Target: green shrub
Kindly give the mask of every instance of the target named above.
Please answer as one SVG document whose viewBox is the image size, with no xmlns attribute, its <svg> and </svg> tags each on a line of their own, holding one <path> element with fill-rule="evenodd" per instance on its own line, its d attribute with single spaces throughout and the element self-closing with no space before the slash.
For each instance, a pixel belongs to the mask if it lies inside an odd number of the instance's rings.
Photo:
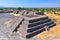
<svg viewBox="0 0 60 40">
<path fill-rule="evenodd" d="M 58 20 L 56 19 L 51 19 L 56 22 Z"/>
</svg>

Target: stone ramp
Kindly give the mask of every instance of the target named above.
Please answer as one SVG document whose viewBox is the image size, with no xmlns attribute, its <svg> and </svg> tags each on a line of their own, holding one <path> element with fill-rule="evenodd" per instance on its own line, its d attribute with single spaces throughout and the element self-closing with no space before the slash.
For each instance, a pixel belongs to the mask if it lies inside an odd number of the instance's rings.
<svg viewBox="0 0 60 40">
<path fill-rule="evenodd" d="M 21 23 L 23 19 L 22 17 L 19 17 L 15 22 L 10 28 L 12 32 L 16 31 L 18 29 L 16 29 Z"/>
</svg>

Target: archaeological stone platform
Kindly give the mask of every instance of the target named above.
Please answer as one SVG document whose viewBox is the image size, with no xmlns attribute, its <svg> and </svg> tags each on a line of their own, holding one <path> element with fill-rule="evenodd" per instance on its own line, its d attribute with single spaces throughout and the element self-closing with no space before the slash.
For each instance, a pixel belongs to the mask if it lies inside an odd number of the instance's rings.
<svg viewBox="0 0 60 40">
<path fill-rule="evenodd" d="M 21 22 L 19 26 L 15 27 L 14 33 L 16 31 L 17 33 L 20 34 L 20 36 L 24 37 L 24 38 L 31 38 L 44 31 L 46 31 L 47 28 L 50 28 L 56 25 L 51 19 L 44 15 L 25 15 L 23 16 L 23 20 Z M 16 30 L 17 30 L 17 31 Z"/>
<path fill-rule="evenodd" d="M 20 11 L 21 16 L 17 17 L 16 17 L 11 14 L 11 15 L 14 17 L 10 19 L 12 19 L 9 25 L 11 26 L 7 26 L 7 31 L 8 29 L 7 33 L 8 31 L 8 36 L 12 37 L 11 36 L 11 35 L 15 36 L 16 38 L 16 36 L 26 38 L 27 39 L 32 38 L 44 31 L 46 31 L 46 29 L 50 30 L 48 29 L 51 28 L 56 25 L 50 18 L 45 15 L 43 14 L 45 13 L 41 13 L 37 12 L 38 13 L 31 11 L 27 12 L 29 11 Z M 10 18 L 10 17 L 9 16 L 9 18 Z"/>
</svg>

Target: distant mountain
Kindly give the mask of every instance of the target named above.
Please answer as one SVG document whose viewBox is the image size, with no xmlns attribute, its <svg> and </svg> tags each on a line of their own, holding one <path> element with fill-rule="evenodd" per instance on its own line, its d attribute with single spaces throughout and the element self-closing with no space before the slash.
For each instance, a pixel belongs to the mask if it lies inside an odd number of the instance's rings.
<svg viewBox="0 0 60 40">
<path fill-rule="evenodd" d="M 0 6 L 0 8 L 5 8 L 7 7 Z"/>
</svg>

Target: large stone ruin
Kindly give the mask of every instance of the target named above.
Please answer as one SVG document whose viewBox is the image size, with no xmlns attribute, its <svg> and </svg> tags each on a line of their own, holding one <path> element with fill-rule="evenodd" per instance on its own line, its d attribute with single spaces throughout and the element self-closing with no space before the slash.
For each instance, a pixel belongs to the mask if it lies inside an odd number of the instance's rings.
<svg viewBox="0 0 60 40">
<path fill-rule="evenodd" d="M 16 24 L 14 26 L 10 27 L 10 28 L 12 32 L 12 33 L 17 32 L 19 34 L 21 34 L 19 35 L 25 38 L 31 38 L 40 33 L 44 31 L 46 31 L 47 28 L 50 28 L 56 25 L 50 18 L 43 14 L 41 16 L 39 12 L 35 13 L 37 12 L 28 11 L 30 12 L 25 11 L 21 11 L 23 12 L 20 12 L 22 16 L 21 15 L 16 23 L 15 21 Z"/>
</svg>

